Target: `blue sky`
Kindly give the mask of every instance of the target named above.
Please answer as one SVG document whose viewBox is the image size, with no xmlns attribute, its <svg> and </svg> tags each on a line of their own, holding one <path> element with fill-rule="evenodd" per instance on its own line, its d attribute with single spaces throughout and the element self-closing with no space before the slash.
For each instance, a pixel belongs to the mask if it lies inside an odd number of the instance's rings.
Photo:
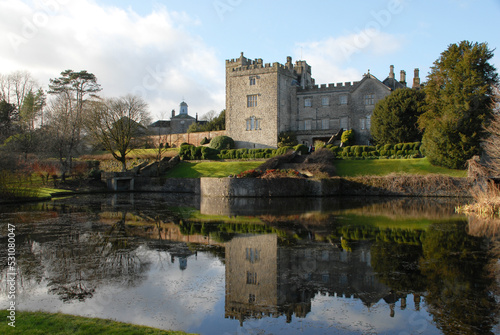
<svg viewBox="0 0 500 335">
<path fill-rule="evenodd" d="M 95 74 L 103 88 L 102 95 L 119 96 L 131 93 L 141 95 L 149 104 L 153 118 L 168 118 L 172 109 L 178 110 L 183 97 L 190 107 L 189 113 L 202 115 L 211 110 L 219 111 L 224 108 L 224 63 L 226 59 L 237 58 L 243 51 L 248 58 L 262 58 L 265 63 L 285 62 L 287 56 L 308 61 L 317 84 L 359 80 L 368 70 L 382 80 L 387 77 L 390 64 L 394 65 L 397 77 L 401 69 L 407 71 L 407 81 L 411 83 L 414 68 L 418 68 L 423 82 L 433 63 L 450 44 L 466 40 L 488 43 L 490 49 L 497 49 L 492 63 L 500 69 L 500 35 L 496 26 L 500 13 L 500 0 L 445 0 L 423 1 L 412 0 L 304 1 L 221 0 L 191 1 L 169 0 L 143 1 L 121 0 L 0 0 L 0 74 L 8 74 L 15 71 L 29 71 L 45 89 L 49 79 L 57 77 L 64 69 L 86 70 Z"/>
</svg>

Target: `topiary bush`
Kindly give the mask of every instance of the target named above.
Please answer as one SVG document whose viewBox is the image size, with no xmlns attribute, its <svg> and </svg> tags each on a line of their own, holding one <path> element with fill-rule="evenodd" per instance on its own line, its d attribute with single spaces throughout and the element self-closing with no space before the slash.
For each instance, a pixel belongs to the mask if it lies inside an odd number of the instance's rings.
<svg viewBox="0 0 500 335">
<path fill-rule="evenodd" d="M 294 147 L 294 150 L 302 155 L 307 154 L 308 152 L 308 147 L 303 144 L 299 144 Z"/>
<path fill-rule="evenodd" d="M 209 147 L 213 149 L 220 150 L 229 149 L 233 149 L 235 146 L 234 140 L 230 137 L 223 135 L 219 136 L 217 136 L 210 141 Z"/>
</svg>

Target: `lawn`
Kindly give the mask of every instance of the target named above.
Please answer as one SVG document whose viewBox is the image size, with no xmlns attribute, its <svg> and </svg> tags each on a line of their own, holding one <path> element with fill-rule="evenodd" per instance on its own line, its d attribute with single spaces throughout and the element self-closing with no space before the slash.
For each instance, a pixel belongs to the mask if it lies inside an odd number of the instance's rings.
<svg viewBox="0 0 500 335">
<path fill-rule="evenodd" d="M 463 170 L 455 170 L 431 165 L 426 158 L 419 158 L 417 159 L 382 159 L 360 160 L 339 160 L 335 161 L 336 170 L 338 175 L 342 177 L 350 177 L 366 175 L 386 175 L 392 173 L 425 174 L 442 174 L 454 177 L 467 177 L 467 171 Z"/>
<path fill-rule="evenodd" d="M 2 320 L 0 324 L 0 334 L 25 334 L 34 335 L 39 334 L 64 335 L 68 334 L 85 335 L 103 334 L 138 335 L 146 334 L 165 335 L 182 335 L 187 333 L 179 332 L 166 331 L 153 328 L 129 324 L 108 320 L 93 318 L 88 318 L 57 313 L 33 312 L 16 312 L 15 328 L 8 325 L 9 319 L 6 318 L 7 310 L 0 313 Z"/>
<path fill-rule="evenodd" d="M 189 178 L 212 177 L 216 178 L 227 177 L 230 175 L 235 175 L 247 170 L 255 169 L 263 163 L 263 161 L 243 161 L 221 162 L 205 161 L 207 162 L 189 162 L 183 161 L 167 173 L 166 178 Z"/>
</svg>

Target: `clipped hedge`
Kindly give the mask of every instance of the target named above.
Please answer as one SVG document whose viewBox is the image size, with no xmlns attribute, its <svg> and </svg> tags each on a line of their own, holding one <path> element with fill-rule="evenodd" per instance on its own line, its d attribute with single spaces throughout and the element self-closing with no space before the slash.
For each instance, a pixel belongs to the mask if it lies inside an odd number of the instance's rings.
<svg viewBox="0 0 500 335">
<path fill-rule="evenodd" d="M 267 159 L 284 154 L 290 150 L 294 150 L 304 154 L 308 154 L 308 148 L 301 144 L 294 147 L 285 146 L 278 149 L 227 149 L 219 150 L 204 146 L 196 147 L 190 144 L 183 144 L 180 149 L 179 153 L 181 160 L 206 160 L 229 159 Z M 401 143 L 393 145 L 389 144 L 385 145 L 369 146 L 363 146 L 359 145 L 342 147 L 330 145 L 325 147 L 334 153 L 336 159 L 362 159 L 393 158 L 419 158 L 424 156 L 421 150 L 422 147 L 420 142 L 412 143 Z"/>
<path fill-rule="evenodd" d="M 421 150 L 421 142 L 414 142 L 412 143 L 401 143 L 393 145 L 391 144 L 372 146 L 348 146 L 344 147 L 332 146 L 327 146 L 327 148 L 334 153 L 337 159 L 359 159 L 380 158 L 384 158 L 388 159 L 393 158 L 419 158 L 424 156 Z"/>
</svg>

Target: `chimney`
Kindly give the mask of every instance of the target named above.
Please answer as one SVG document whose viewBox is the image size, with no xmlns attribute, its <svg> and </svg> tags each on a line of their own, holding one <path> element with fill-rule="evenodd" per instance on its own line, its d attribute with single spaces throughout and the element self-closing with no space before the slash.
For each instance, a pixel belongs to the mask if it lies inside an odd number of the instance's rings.
<svg viewBox="0 0 500 335">
<path fill-rule="evenodd" d="M 417 67 L 414 71 L 414 75 L 413 84 L 412 88 L 415 89 L 420 89 L 420 85 L 419 70 Z"/>
<path fill-rule="evenodd" d="M 390 79 L 394 79 L 395 78 L 394 71 L 394 65 L 390 65 L 390 70 L 389 77 Z"/>
<path fill-rule="evenodd" d="M 171 113 L 171 118 L 174 118 L 175 116 L 175 110 L 173 109 Z"/>
<path fill-rule="evenodd" d="M 198 113 L 196 113 L 196 122 L 198 122 Z"/>
<path fill-rule="evenodd" d="M 400 83 L 404 85 L 405 87 L 406 85 L 406 72 L 403 70 L 401 70 L 400 75 Z"/>
</svg>

